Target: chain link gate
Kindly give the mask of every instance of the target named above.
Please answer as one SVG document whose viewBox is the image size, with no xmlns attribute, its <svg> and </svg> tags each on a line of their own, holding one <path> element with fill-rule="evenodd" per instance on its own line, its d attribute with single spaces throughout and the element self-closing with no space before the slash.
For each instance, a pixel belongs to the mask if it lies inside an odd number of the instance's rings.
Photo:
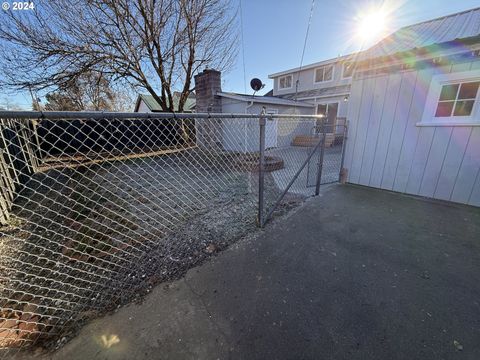
<svg viewBox="0 0 480 360">
<path fill-rule="evenodd" d="M 325 142 L 322 146 L 322 150 L 314 154 L 308 163 L 307 178 L 307 186 L 316 186 L 318 179 L 318 164 L 321 164 L 320 184 L 326 184 L 338 182 L 340 181 L 340 175 L 343 164 L 344 150 L 347 133 L 347 128 L 345 118 L 337 118 L 336 125 L 331 125 L 319 126 L 312 130 L 312 133 L 322 138 L 325 137 Z"/>
<path fill-rule="evenodd" d="M 304 116 L 302 117 L 280 118 L 276 119 L 279 133 L 289 133 L 291 142 L 283 142 L 271 149 L 260 141 L 260 159 L 264 159 L 264 163 L 268 164 L 269 159 L 277 157 L 282 159 L 282 168 L 272 171 L 265 165 L 260 165 L 261 172 L 259 178 L 260 188 L 258 217 L 260 226 L 264 226 L 268 219 L 273 215 L 280 204 L 288 204 L 294 196 L 308 197 L 319 194 L 320 185 L 340 181 L 340 176 L 343 166 L 344 150 L 347 134 L 347 126 L 345 118 L 337 118 L 334 125 L 327 124 L 324 116 Z M 263 191 L 262 183 L 264 182 L 265 174 L 274 179 L 277 191 L 262 196 L 262 192 L 268 192 L 270 186 L 265 186 Z M 261 128 L 268 126 L 269 116 L 265 116 L 259 120 Z M 268 133 L 260 131 L 260 137 L 268 138 Z"/>
</svg>

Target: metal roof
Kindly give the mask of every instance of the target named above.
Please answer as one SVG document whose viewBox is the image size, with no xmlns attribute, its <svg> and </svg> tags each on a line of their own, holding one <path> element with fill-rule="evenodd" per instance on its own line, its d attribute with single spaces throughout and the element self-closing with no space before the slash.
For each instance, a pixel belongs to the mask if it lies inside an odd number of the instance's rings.
<svg viewBox="0 0 480 360">
<path fill-rule="evenodd" d="M 304 102 L 298 102 L 293 100 L 285 99 L 277 97 L 269 96 L 257 96 L 242 94 L 221 92 L 217 92 L 217 95 L 223 97 L 246 102 L 252 102 L 270 104 L 282 105 L 302 107 L 312 107 L 315 105 Z"/>
<path fill-rule="evenodd" d="M 480 36 L 480 7 L 430 20 L 401 28 L 364 52 L 360 57 L 362 60 L 385 56 L 389 56 L 397 53 L 404 52 L 433 45 L 437 45 Z"/>
</svg>

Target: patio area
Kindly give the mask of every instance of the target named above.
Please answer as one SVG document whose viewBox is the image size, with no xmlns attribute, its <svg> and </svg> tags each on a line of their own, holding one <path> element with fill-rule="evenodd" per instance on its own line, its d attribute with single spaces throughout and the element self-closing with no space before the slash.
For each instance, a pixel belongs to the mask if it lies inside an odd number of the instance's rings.
<svg viewBox="0 0 480 360">
<path fill-rule="evenodd" d="M 480 359 L 480 209 L 405 196 L 384 191 L 346 185 L 323 186 L 321 196 L 309 200 L 294 212 L 269 224 L 263 231 L 241 240 L 202 266 L 191 269 L 183 279 L 156 287 L 140 304 L 132 304 L 85 326 L 78 336 L 54 354 L 44 357 L 55 359 L 294 359 Z"/>
</svg>

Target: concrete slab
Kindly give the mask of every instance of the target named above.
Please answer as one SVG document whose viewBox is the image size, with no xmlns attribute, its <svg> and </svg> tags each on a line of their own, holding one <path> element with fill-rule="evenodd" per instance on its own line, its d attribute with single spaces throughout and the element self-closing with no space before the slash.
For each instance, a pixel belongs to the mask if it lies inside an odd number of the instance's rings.
<svg viewBox="0 0 480 360">
<path fill-rule="evenodd" d="M 326 190 L 320 197 L 313 198 L 291 215 L 268 226 L 258 237 L 242 240 L 203 266 L 191 270 L 184 279 L 155 288 L 142 304 L 131 305 L 87 325 L 77 337 L 56 353 L 45 358 L 61 359 L 357 359 L 480 359 L 480 209 L 424 200 L 367 188 L 335 185 Z"/>
</svg>

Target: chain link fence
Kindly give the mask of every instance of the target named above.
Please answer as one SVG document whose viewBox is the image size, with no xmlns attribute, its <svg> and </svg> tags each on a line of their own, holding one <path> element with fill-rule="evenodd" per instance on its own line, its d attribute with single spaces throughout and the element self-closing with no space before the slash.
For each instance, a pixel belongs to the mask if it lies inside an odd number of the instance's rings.
<svg viewBox="0 0 480 360">
<path fill-rule="evenodd" d="M 284 119 L 266 118 L 265 145 L 266 167 L 268 171 L 268 158 L 281 159 L 282 167 L 269 173 L 277 191 L 266 196 L 264 209 L 259 210 L 264 213 L 260 224 L 265 224 L 268 220 L 277 210 L 278 205 L 287 204 L 294 197 L 301 196 L 305 197 L 318 195 L 320 185 L 339 181 L 341 169 L 343 164 L 344 145 L 346 140 L 346 122 L 344 118 L 337 118 L 334 125 L 326 123 L 326 117 L 293 117 L 286 121 Z M 268 131 L 269 121 L 275 124 L 276 132 Z M 271 199 L 270 195 L 276 195 L 275 199 Z"/>
<path fill-rule="evenodd" d="M 338 118 L 334 124 L 317 125 L 313 131 L 316 137 L 323 138 L 325 135 L 325 141 L 322 145 L 321 149 L 313 155 L 308 164 L 307 177 L 307 187 L 315 187 L 319 174 L 319 164 L 321 164 L 320 175 L 320 184 L 328 184 L 340 181 L 341 171 L 343 164 L 343 159 L 344 149 L 347 133 L 346 118 Z"/>
<path fill-rule="evenodd" d="M 266 222 L 274 212 L 283 213 L 316 192 L 308 183 L 309 162 L 318 151 L 323 137 L 311 132 L 317 125 L 318 118 L 305 116 L 271 116 L 267 118 L 251 115 L 173 114 L 59 113 L 0 112 L 0 341 L 1 355 L 7 356 L 32 345 L 53 349 L 61 346 L 88 320 L 142 297 L 157 283 L 177 278 L 191 268 Z"/>
</svg>

